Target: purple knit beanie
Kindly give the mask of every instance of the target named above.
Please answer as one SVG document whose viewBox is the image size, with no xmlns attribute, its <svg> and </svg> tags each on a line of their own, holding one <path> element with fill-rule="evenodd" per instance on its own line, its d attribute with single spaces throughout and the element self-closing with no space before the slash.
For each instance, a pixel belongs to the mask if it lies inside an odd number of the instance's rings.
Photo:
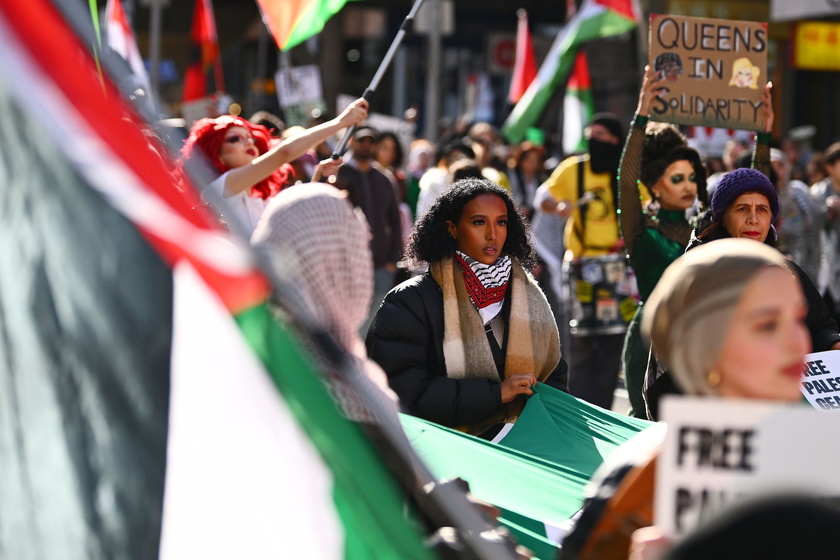
<svg viewBox="0 0 840 560">
<path fill-rule="evenodd" d="M 752 168 L 738 168 L 723 175 L 716 187 L 711 198 L 711 220 L 720 221 L 728 207 L 741 195 L 750 192 L 757 192 L 767 197 L 772 213 L 772 221 L 775 222 L 780 212 L 780 206 L 777 192 L 771 181 L 762 173 Z"/>
</svg>

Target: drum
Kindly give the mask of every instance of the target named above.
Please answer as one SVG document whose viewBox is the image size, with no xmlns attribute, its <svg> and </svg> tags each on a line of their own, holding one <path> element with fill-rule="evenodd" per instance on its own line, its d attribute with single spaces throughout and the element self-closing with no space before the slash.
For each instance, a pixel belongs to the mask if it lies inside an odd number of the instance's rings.
<svg viewBox="0 0 840 560">
<path fill-rule="evenodd" d="M 625 332 L 638 307 L 639 299 L 635 277 L 623 254 L 611 254 L 598 257 L 581 258 L 570 262 L 564 262 L 564 274 L 568 288 L 567 293 L 567 307 L 569 311 L 571 335 L 578 336 L 620 334 Z"/>
</svg>

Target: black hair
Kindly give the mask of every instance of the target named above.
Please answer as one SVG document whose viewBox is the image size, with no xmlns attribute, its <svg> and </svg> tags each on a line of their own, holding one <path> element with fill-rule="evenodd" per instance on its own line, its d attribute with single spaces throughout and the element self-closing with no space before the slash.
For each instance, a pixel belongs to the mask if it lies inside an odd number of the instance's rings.
<svg viewBox="0 0 840 560">
<path fill-rule="evenodd" d="M 507 237 L 502 251 L 519 260 L 527 269 L 535 263 L 534 250 L 530 242 L 527 222 L 518 211 L 507 190 L 484 178 L 465 178 L 454 183 L 441 193 L 431 207 L 415 224 L 406 251 L 407 257 L 416 263 L 431 263 L 454 255 L 456 248 L 456 242 L 449 234 L 446 221 L 457 223 L 460 219 L 465 205 L 474 198 L 483 194 L 494 194 L 505 202 L 508 214 Z"/>
<path fill-rule="evenodd" d="M 706 169 L 698 152 L 687 145 L 686 137 L 674 126 L 656 123 L 648 128 L 642 153 L 642 163 L 640 177 L 641 181 L 650 189 L 662 176 L 670 165 L 677 161 L 686 160 L 691 164 L 694 170 L 698 189 L 697 196 L 703 206 L 707 206 L 709 202 L 706 185 Z"/>
<path fill-rule="evenodd" d="M 401 143 L 396 134 L 390 131 L 384 131 L 379 134 L 378 141 L 379 142 L 386 138 L 388 138 L 392 140 L 394 144 L 394 160 L 391 166 L 395 169 L 401 169 L 404 161 L 404 151 Z"/>
<path fill-rule="evenodd" d="M 472 177 L 473 178 L 482 178 L 483 176 L 479 164 L 473 159 L 463 158 L 449 165 L 449 171 L 452 177 L 453 182 Z"/>
<path fill-rule="evenodd" d="M 657 56 L 654 62 L 654 70 L 657 72 L 662 72 L 664 77 L 673 73 L 674 76 L 683 74 L 683 65 L 680 57 L 677 53 L 671 52 L 666 52 Z"/>
</svg>

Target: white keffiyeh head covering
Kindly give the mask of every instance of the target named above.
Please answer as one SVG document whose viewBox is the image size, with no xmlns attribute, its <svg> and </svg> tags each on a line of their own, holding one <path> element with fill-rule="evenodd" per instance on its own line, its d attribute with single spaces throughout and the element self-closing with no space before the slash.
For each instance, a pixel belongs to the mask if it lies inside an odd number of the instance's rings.
<svg viewBox="0 0 840 560">
<path fill-rule="evenodd" d="M 364 344 L 358 332 L 368 313 L 374 286 L 372 257 L 369 244 L 370 234 L 363 216 L 355 212 L 341 191 L 329 185 L 313 183 L 294 186 L 286 189 L 270 200 L 251 238 L 253 248 L 269 267 L 273 278 L 283 283 L 276 304 L 293 316 L 313 321 L 333 336 L 375 384 L 394 399 L 383 371 L 367 359 Z M 346 401 L 342 406 L 348 412 Z"/>
</svg>

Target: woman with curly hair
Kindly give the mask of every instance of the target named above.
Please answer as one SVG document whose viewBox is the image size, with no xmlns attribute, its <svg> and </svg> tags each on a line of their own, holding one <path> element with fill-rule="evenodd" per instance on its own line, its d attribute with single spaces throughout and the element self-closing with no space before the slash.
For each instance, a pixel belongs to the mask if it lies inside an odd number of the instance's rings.
<svg viewBox="0 0 840 560">
<path fill-rule="evenodd" d="M 367 100 L 359 99 L 353 103 L 337 118 L 309 129 L 278 143 L 274 143 L 266 127 L 252 123 L 238 116 L 224 115 L 214 119 L 204 118 L 195 122 L 182 149 L 179 167 L 182 176 L 197 157 L 208 163 L 218 176 L 202 189 L 202 196 L 211 205 L 222 199 L 227 203 L 224 208 L 218 208 L 226 222 L 235 221 L 240 229 L 250 235 L 264 210 L 267 199 L 292 183 L 293 171 L 290 163 L 311 147 L 346 127 L 361 123 L 367 116 Z M 312 180 L 317 181 L 325 170 L 318 169 Z M 337 167 L 340 161 L 329 164 Z"/>
<path fill-rule="evenodd" d="M 526 268 L 534 258 L 525 223 L 506 190 L 483 178 L 469 178 L 456 182 L 443 192 L 415 226 L 407 250 L 410 260 L 429 264 L 429 272 L 406 281 L 389 292 L 373 320 L 366 341 L 369 355 L 384 369 L 405 410 L 416 416 L 491 439 L 505 422 L 515 421 L 538 380 L 565 391 L 568 366 L 562 359 L 557 328 L 545 296 Z"/>
</svg>

